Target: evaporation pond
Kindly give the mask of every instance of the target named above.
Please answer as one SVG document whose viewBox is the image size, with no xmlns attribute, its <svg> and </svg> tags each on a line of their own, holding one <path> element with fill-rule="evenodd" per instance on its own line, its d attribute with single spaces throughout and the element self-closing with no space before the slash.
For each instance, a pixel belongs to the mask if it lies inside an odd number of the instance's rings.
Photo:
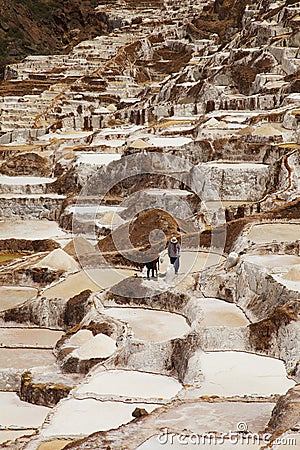
<svg viewBox="0 0 300 450">
<path fill-rule="evenodd" d="M 0 348 L 0 370 L 9 368 L 20 369 L 29 369 L 35 367 L 45 366 L 54 364 L 56 360 L 53 354 L 52 350 L 33 349 L 7 348 Z"/>
<path fill-rule="evenodd" d="M 51 409 L 47 407 L 34 405 L 20 400 L 16 393 L 12 392 L 0 392 L 0 425 L 3 429 L 4 427 L 13 429 L 20 428 L 38 428 L 43 422 Z"/>
<path fill-rule="evenodd" d="M 57 331 L 45 329 L 37 328 L 19 328 L 11 327 L 9 328 L 0 328 L 0 345 L 8 347 L 13 346 L 50 347 L 54 347 L 57 341 L 61 338 L 64 333 L 61 331 Z"/>
<path fill-rule="evenodd" d="M 286 372 L 283 362 L 278 359 L 242 352 L 229 351 L 205 352 L 198 350 L 192 358 L 195 364 L 200 364 L 201 370 L 204 378 L 199 390 L 200 394 L 205 395 L 233 396 L 236 395 L 256 395 L 269 396 L 273 394 L 284 394 L 287 390 L 295 385 L 295 382 L 287 378 Z"/>
<path fill-rule="evenodd" d="M 252 226 L 250 231 L 247 237 L 252 241 L 256 243 L 269 243 L 273 241 L 280 242 L 296 241 L 296 240 L 300 239 L 300 224 L 284 223 L 276 223 L 270 224 L 257 224 Z"/>
<path fill-rule="evenodd" d="M 126 269 L 89 269 L 70 275 L 63 281 L 47 289 L 43 292 L 43 296 L 50 298 L 70 298 L 78 294 L 84 290 L 89 289 L 93 292 L 109 288 L 123 280 L 125 278 L 134 275 L 137 271 Z"/>
<path fill-rule="evenodd" d="M 91 376 L 87 382 L 79 386 L 79 388 L 75 391 L 78 393 L 95 393 L 99 395 L 109 395 L 107 394 L 139 398 L 153 398 L 168 399 L 176 395 L 182 387 L 178 381 L 171 377 L 143 372 L 126 370 L 110 370 L 100 372 Z"/>
<path fill-rule="evenodd" d="M 35 297 L 38 291 L 34 288 L 28 287 L 20 287 L 4 286 L 0 286 L 0 311 L 3 311 L 12 308 L 21 304 L 30 299 Z"/>
<path fill-rule="evenodd" d="M 51 418 L 49 425 L 46 425 L 42 431 L 43 436 L 52 438 L 60 436 L 67 437 L 86 436 L 97 431 L 102 431 L 114 429 L 133 420 L 132 413 L 136 407 L 145 409 L 149 413 L 159 406 L 158 405 L 149 403 L 132 403 L 105 401 L 98 401 L 91 398 L 79 400 L 71 398 L 67 400 L 62 401 L 57 408 Z"/>
<path fill-rule="evenodd" d="M 157 342 L 165 341 L 183 336 L 191 330 L 185 318 L 181 315 L 162 311 L 139 308 L 131 308 L 119 307 L 117 308 L 108 308 L 103 311 L 106 314 L 114 318 L 126 322 L 132 329 L 136 338 L 138 339 Z"/>
<path fill-rule="evenodd" d="M 198 301 L 203 312 L 203 319 L 201 322 L 201 326 L 223 326 L 234 327 L 247 326 L 249 322 L 245 315 L 235 304 L 226 302 L 227 301 L 211 298 L 204 298 Z"/>
</svg>

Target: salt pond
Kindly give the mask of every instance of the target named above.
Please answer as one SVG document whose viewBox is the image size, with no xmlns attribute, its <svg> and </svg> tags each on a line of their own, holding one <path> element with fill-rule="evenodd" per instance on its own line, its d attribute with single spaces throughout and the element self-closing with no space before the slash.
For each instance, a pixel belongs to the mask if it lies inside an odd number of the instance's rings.
<svg viewBox="0 0 300 450">
<path fill-rule="evenodd" d="M 243 256 L 243 260 L 247 262 L 268 268 L 282 267 L 300 264 L 300 257 L 292 255 L 285 255 L 271 254 L 269 255 L 247 255 Z"/>
<path fill-rule="evenodd" d="M 19 428 L 23 428 L 27 429 L 38 428 L 42 424 L 50 410 L 50 408 L 34 405 L 20 400 L 16 393 L 12 392 L 0 392 L 0 402 L 1 406 L 0 411 L 0 428 L 10 428 L 14 429 Z"/>
<path fill-rule="evenodd" d="M 284 394 L 287 390 L 295 385 L 295 382 L 287 378 L 286 372 L 283 362 L 277 359 L 257 355 L 244 352 L 227 351 L 221 352 L 209 352 L 205 353 L 200 350 L 192 357 L 194 358 L 198 357 L 198 361 L 201 366 L 201 371 L 203 375 L 203 381 L 199 390 L 199 394 L 207 395 L 232 396 L 250 394 L 269 396 L 273 394 Z"/>
<path fill-rule="evenodd" d="M 35 297 L 38 291 L 36 289 L 29 287 L 20 287 L 4 286 L 0 286 L 0 311 L 3 311 L 12 308 L 21 304 L 30 299 Z"/>
<path fill-rule="evenodd" d="M 12 327 L 10 328 L 0 328 L 0 346 L 13 347 L 23 346 L 38 347 L 43 347 L 52 348 L 61 337 L 64 333 L 61 331 L 57 331 L 45 329 L 33 328 L 16 328 Z"/>
<path fill-rule="evenodd" d="M 53 221 L 43 220 L 26 220 L 14 221 L 8 220 L 10 221 L 0 221 L 0 239 L 7 239 L 11 238 L 37 240 L 41 239 L 60 238 L 65 238 L 69 236 L 66 233 L 60 229 L 57 223 Z"/>
<path fill-rule="evenodd" d="M 292 223 L 270 223 L 266 224 L 256 224 L 252 226 L 247 236 L 252 241 L 256 243 L 266 243 L 274 241 L 279 242 L 283 242 L 294 241 L 300 239 L 300 224 Z"/>
<path fill-rule="evenodd" d="M 45 425 L 41 433 L 45 437 L 53 437 L 64 436 L 69 437 L 86 436 L 94 432 L 108 430 L 116 428 L 123 424 L 127 423 L 134 419 L 132 413 L 136 407 L 143 408 L 148 412 L 152 411 L 159 405 L 155 404 L 134 403 L 114 402 L 109 401 L 105 402 L 89 399 L 78 400 L 76 399 L 69 399 L 61 402 L 51 418 L 50 423 Z"/>
<path fill-rule="evenodd" d="M 26 370 L 34 367 L 50 365 L 55 363 L 55 358 L 51 350 L 33 349 L 6 348 L 5 348 L 0 348 L 0 370 L 9 368 L 16 369 L 22 369 Z"/>
<path fill-rule="evenodd" d="M 221 433 L 226 433 L 237 430 L 237 425 L 242 421 L 246 423 L 248 428 L 252 432 L 257 432 L 265 428 L 270 418 L 271 413 L 274 407 L 274 403 L 268 402 L 259 403 L 255 402 L 248 403 L 244 402 L 217 402 L 211 403 L 198 401 L 176 406 L 172 408 L 168 411 L 164 412 L 156 419 L 155 423 L 160 429 L 166 427 L 170 429 L 185 430 L 189 430 L 196 433 L 203 433 L 211 430 Z"/>
<path fill-rule="evenodd" d="M 178 314 L 155 310 L 139 308 L 132 308 L 118 307 L 116 308 L 108 308 L 104 310 L 104 313 L 110 316 L 128 323 L 132 329 L 136 338 L 149 341 L 159 342 L 168 340 L 183 336 L 191 330 L 184 317 Z"/>
<path fill-rule="evenodd" d="M 203 319 L 201 322 L 201 326 L 227 326 L 232 327 L 247 326 L 249 322 L 245 315 L 235 304 L 229 303 L 225 301 L 212 298 L 204 298 L 200 300 L 200 305 L 203 312 Z"/>
<path fill-rule="evenodd" d="M 86 393 L 96 393 L 99 395 L 116 395 L 137 398 L 152 398 L 169 399 L 177 394 L 182 387 L 180 383 L 173 378 L 156 374 L 126 370 L 110 370 L 94 374 L 86 383 L 80 385 L 76 392 L 81 394 Z"/>
<path fill-rule="evenodd" d="M 93 292 L 108 288 L 118 283 L 127 277 L 134 275 L 137 271 L 125 269 L 89 269 L 87 270 L 78 272 L 69 276 L 64 280 L 50 287 L 43 291 L 43 295 L 47 298 L 70 298 L 89 288 Z"/>
</svg>

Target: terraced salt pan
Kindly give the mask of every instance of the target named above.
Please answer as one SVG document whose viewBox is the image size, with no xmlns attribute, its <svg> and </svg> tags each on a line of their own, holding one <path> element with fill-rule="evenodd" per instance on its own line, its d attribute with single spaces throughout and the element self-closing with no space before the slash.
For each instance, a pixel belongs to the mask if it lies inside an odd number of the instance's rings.
<svg viewBox="0 0 300 450">
<path fill-rule="evenodd" d="M 149 143 L 154 146 L 157 147 L 180 147 L 190 143 L 194 141 L 190 138 L 184 137 L 153 137 L 149 139 Z"/>
<path fill-rule="evenodd" d="M 11 185 L 35 185 L 52 183 L 57 179 L 55 178 L 40 177 L 24 176 L 18 176 L 12 177 L 10 176 L 0 175 L 0 184 Z"/>
<path fill-rule="evenodd" d="M 203 395 L 216 395 L 223 396 L 246 395 L 256 394 L 264 396 L 269 396 L 273 394 L 284 394 L 287 390 L 295 385 L 295 382 L 287 378 L 283 362 L 273 358 L 261 356 L 244 352 L 233 352 L 229 351 L 221 352 L 208 352 L 196 351 L 197 360 L 201 366 L 201 370 L 204 378 L 199 391 Z"/>
<path fill-rule="evenodd" d="M 217 264 L 223 261 L 224 259 L 223 257 L 217 254 L 213 253 L 197 252 L 187 251 L 183 251 L 180 258 L 180 264 L 179 273 L 183 273 L 186 274 L 190 272 L 198 272 L 202 270 L 209 267 Z M 163 262 L 160 267 L 160 272 L 165 272 L 169 264 L 169 259 L 167 255 L 163 258 Z"/>
<path fill-rule="evenodd" d="M 143 408 L 148 412 L 152 412 L 157 406 L 157 404 L 130 403 L 116 402 L 109 401 L 105 402 L 89 399 L 78 400 L 74 399 L 69 399 L 60 403 L 59 407 L 57 408 L 52 417 L 49 425 L 45 425 L 41 433 L 45 437 L 55 437 L 62 436 L 69 437 L 86 436 L 94 432 L 108 430 L 116 428 L 123 424 L 127 423 L 134 419 L 132 413 L 136 407 Z"/>
<path fill-rule="evenodd" d="M 35 367 L 46 366 L 54 364 L 56 360 L 53 354 L 52 350 L 31 349 L 9 348 L 0 348 L 0 370 L 9 368 L 16 369 L 22 369 L 26 370 Z"/>
<path fill-rule="evenodd" d="M 0 286 L 0 311 L 3 311 L 12 308 L 21 304 L 25 302 L 30 299 L 35 297 L 38 291 L 37 289 L 28 287 L 18 287 L 4 286 Z"/>
<path fill-rule="evenodd" d="M 77 215 L 84 215 L 88 214 L 91 215 L 98 215 L 103 214 L 110 212 L 120 212 L 126 209 L 127 208 L 116 206 L 111 206 L 97 205 L 87 206 L 73 205 L 69 207 L 65 210 L 69 213 L 73 213 Z"/>
<path fill-rule="evenodd" d="M 68 276 L 64 281 L 60 282 L 45 290 L 42 295 L 48 298 L 63 298 L 68 299 L 81 292 L 84 290 L 89 289 L 94 292 L 108 288 L 118 283 L 125 278 L 134 275 L 136 272 L 132 270 L 122 269 L 89 269 Z"/>
<path fill-rule="evenodd" d="M 212 298 L 204 298 L 199 300 L 201 308 L 203 312 L 203 319 L 201 322 L 201 326 L 225 326 L 234 327 L 247 326 L 249 322 L 244 313 L 234 304 L 226 302 L 225 301 Z"/>
<path fill-rule="evenodd" d="M 295 256 L 291 255 L 277 255 L 272 254 L 268 255 L 243 255 L 243 260 L 247 262 L 268 268 L 274 268 L 278 267 L 291 266 L 295 265 L 300 264 L 300 257 Z"/>
<path fill-rule="evenodd" d="M 152 398 L 169 399 L 175 396 L 182 388 L 181 384 L 173 378 L 165 376 L 142 372 L 126 370 L 109 370 L 107 371 L 98 373 L 92 376 L 86 383 L 82 384 L 76 389 L 76 393 L 84 394 L 93 393 L 100 395 L 117 395 L 138 398 Z"/>
<path fill-rule="evenodd" d="M 43 406 L 34 405 L 20 400 L 16 393 L 12 392 L 0 392 L 0 402 L 1 406 L 0 411 L 0 428 L 14 429 L 19 428 L 23 428 L 27 429 L 38 428 L 43 422 L 51 409 Z"/>
<path fill-rule="evenodd" d="M 110 316 L 128 323 L 134 332 L 134 336 L 138 339 L 156 342 L 166 341 L 174 338 L 183 336 L 189 332 L 190 328 L 183 316 L 177 314 L 161 311 L 139 308 L 132 308 L 119 307 L 115 308 L 109 308 L 104 310 L 104 313 Z"/>
<path fill-rule="evenodd" d="M 206 443 L 202 443 L 201 436 L 199 437 L 199 441 L 201 444 L 196 445 L 197 441 L 197 437 L 190 435 L 186 432 L 179 435 L 180 434 L 174 435 L 164 436 L 163 434 L 152 437 L 139 446 L 136 450 L 160 450 L 164 449 L 169 450 L 180 450 L 184 449 L 191 450 L 195 450 L 195 448 L 200 448 L 206 450 L 212 450 L 216 449 L 223 450 L 241 450 L 242 448 L 246 450 L 260 450 L 261 446 L 262 445 L 250 443 L 246 445 L 241 443 L 239 448 L 236 444 L 234 439 L 231 440 L 234 442 L 224 441 L 223 443 L 221 438 L 214 441 L 212 438 L 211 442 L 207 436 Z M 205 442 L 205 438 L 203 438 L 203 442 Z"/>
<path fill-rule="evenodd" d="M 172 408 L 168 411 L 164 412 L 156 419 L 155 424 L 161 429 L 166 427 L 172 430 L 175 429 L 179 431 L 187 430 L 196 433 L 206 433 L 211 430 L 220 433 L 227 433 L 231 430 L 233 432 L 237 430 L 237 426 L 241 421 L 247 424 L 248 428 L 251 432 L 256 433 L 264 429 L 270 419 L 271 413 L 274 407 L 274 403 L 268 402 L 261 403 L 253 402 L 249 403 L 243 402 L 201 402 L 197 401 L 177 406 Z M 244 447 L 235 446 L 240 450 Z"/>
<path fill-rule="evenodd" d="M 82 153 L 78 153 L 76 164 L 97 165 L 104 165 L 106 166 L 113 161 L 119 160 L 122 156 L 120 154 L 112 153 L 111 154 L 105 153 L 98 153 L 84 152 L 80 152 Z"/>
<path fill-rule="evenodd" d="M 45 329 L 33 328 L 18 328 L 13 327 L 9 328 L 0 328 L 0 346 L 13 347 L 23 346 L 38 347 L 43 347 L 52 348 L 60 338 L 65 334 L 61 331 L 57 331 Z"/>
<path fill-rule="evenodd" d="M 267 243 L 275 241 L 278 242 L 285 242 L 294 241 L 300 239 L 300 224 L 292 223 L 276 223 L 272 224 L 257 224 L 252 226 L 247 236 L 252 241 L 256 243 Z"/>
<path fill-rule="evenodd" d="M 23 436 L 29 436 L 35 433 L 35 430 L 33 429 L 25 429 L 27 430 L 19 431 L 8 431 L 0 430 L 0 444 L 1 444 L 7 441 L 13 441 Z"/>
<path fill-rule="evenodd" d="M 22 239 L 38 240 L 42 239 L 59 238 L 64 238 L 68 237 L 68 234 L 61 230 L 56 222 L 52 221 L 44 220 L 30 220 L 14 221 L 8 220 L 10 221 L 0 221 L 0 239 L 7 239 L 11 238 Z"/>
</svg>

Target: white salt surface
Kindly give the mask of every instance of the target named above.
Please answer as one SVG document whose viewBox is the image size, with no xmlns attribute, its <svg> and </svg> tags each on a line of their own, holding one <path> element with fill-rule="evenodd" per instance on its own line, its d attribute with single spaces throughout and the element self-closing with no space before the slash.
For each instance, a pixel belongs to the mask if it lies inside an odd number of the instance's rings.
<svg viewBox="0 0 300 450">
<path fill-rule="evenodd" d="M 198 448 L 209 450 L 219 449 L 220 450 L 260 450 L 261 446 L 258 444 L 240 444 L 240 448 L 235 442 L 232 438 L 233 443 L 226 441 L 222 442 L 221 438 L 214 441 L 212 438 L 211 442 L 207 436 L 206 443 L 202 443 L 200 435 L 199 439 L 201 444 L 196 444 L 197 440 L 196 436 L 188 435 L 188 432 L 184 432 L 180 435 L 175 435 L 175 436 L 170 433 L 168 437 L 162 434 L 152 437 L 139 446 L 136 450 L 160 450 L 164 449 L 169 450 L 181 450 L 183 449 L 194 450 Z"/>
<path fill-rule="evenodd" d="M 117 395 L 138 398 L 156 398 L 169 399 L 173 397 L 181 390 L 182 386 L 178 381 L 171 377 L 148 373 L 128 370 L 110 370 L 96 374 L 89 379 L 87 383 L 80 385 L 76 392 L 81 393 L 96 393 L 102 395 Z"/>
<path fill-rule="evenodd" d="M 51 409 L 43 406 L 39 406 L 24 402 L 20 400 L 16 393 L 12 392 L 0 392 L 0 428 L 38 428 L 43 422 Z"/>
<path fill-rule="evenodd" d="M 268 422 L 275 404 L 270 402 L 259 403 L 255 402 L 248 403 L 244 402 L 222 402 L 218 403 L 198 402 L 180 405 L 172 408 L 168 411 L 162 413 L 154 423 L 161 429 L 166 428 L 180 430 L 189 430 L 196 433 L 206 433 L 211 430 L 220 433 L 227 433 L 231 430 L 233 432 L 237 430 L 237 425 L 241 422 L 246 423 L 248 428 L 251 432 L 256 433 L 264 429 Z M 236 445 L 236 449 L 240 450 L 244 447 Z"/>
<path fill-rule="evenodd" d="M 93 333 L 89 330 L 80 330 L 77 332 L 70 338 L 65 346 L 80 346 L 91 340 L 93 337 Z"/>
<path fill-rule="evenodd" d="M 153 137 L 149 139 L 149 143 L 154 146 L 157 147 L 180 147 L 190 143 L 194 141 L 190 138 L 184 137 Z"/>
<path fill-rule="evenodd" d="M 43 220 L 33 220 L 13 221 L 0 221 L 0 239 L 6 239 L 10 238 L 25 239 L 35 240 L 52 238 L 61 237 L 67 237 L 68 235 L 63 231 L 59 227 L 57 223 L 53 221 Z"/>
<path fill-rule="evenodd" d="M 55 178 L 38 177 L 24 176 L 20 176 L 12 177 L 8 176 L 0 175 L 0 184 L 9 185 L 36 185 L 43 184 L 52 183 L 57 179 Z"/>
<path fill-rule="evenodd" d="M 106 335 L 100 333 L 95 336 L 88 341 L 81 345 L 78 349 L 74 350 L 73 355 L 78 356 L 81 360 L 86 360 L 94 358 L 106 358 L 112 355 L 117 349 L 116 345 L 116 341 Z"/>
<path fill-rule="evenodd" d="M 206 353 L 199 351 L 200 358 L 201 370 L 204 376 L 204 380 L 200 389 L 200 394 L 205 395 L 214 395 L 227 396 L 236 395 L 255 394 L 267 396 L 274 394 L 284 394 L 287 390 L 295 385 L 295 382 L 287 378 L 283 362 L 273 358 L 260 356 L 243 352 L 232 352 L 228 351 L 220 352 L 208 352 Z"/>
<path fill-rule="evenodd" d="M 266 243 L 274 241 L 279 242 L 284 242 L 295 241 L 300 239 L 300 224 L 284 223 L 276 223 L 272 224 L 261 224 L 253 225 L 249 233 L 248 234 L 248 238 L 252 241 L 256 243 Z"/>
<path fill-rule="evenodd" d="M 101 153 L 81 152 L 83 153 L 78 153 L 78 157 L 76 162 L 77 164 L 98 165 L 103 165 L 107 166 L 110 162 L 121 159 L 121 155 L 116 153 L 110 154 L 105 153 Z"/>
<path fill-rule="evenodd" d="M 296 264 L 300 264 L 300 257 L 292 255 L 281 255 L 272 254 L 268 255 L 243 255 L 242 259 L 253 264 L 259 265 L 268 268 L 272 268 L 288 266 L 292 266 Z"/>
<path fill-rule="evenodd" d="M 13 346 L 41 346 L 54 347 L 57 341 L 62 337 L 63 333 L 62 331 L 57 331 L 45 329 L 33 328 L 14 328 L 0 328 L 0 344 L 8 347 Z"/>
<path fill-rule="evenodd" d="M 189 332 L 190 328 L 183 316 L 177 314 L 161 311 L 139 308 L 132 308 L 119 307 L 115 308 L 109 308 L 104 310 L 104 313 L 110 316 L 128 323 L 134 332 L 134 336 L 138 339 L 156 342 L 166 341 L 174 338 L 183 336 Z"/>
<path fill-rule="evenodd" d="M 74 259 L 74 258 L 69 255 L 64 251 L 59 248 L 54 250 L 45 257 L 34 266 L 37 267 L 45 267 L 49 268 L 53 270 L 61 270 L 67 272 L 72 272 L 79 271 L 80 267 L 78 263 Z"/>
<path fill-rule="evenodd" d="M 45 290 L 42 295 L 48 298 L 70 298 L 78 294 L 84 290 L 89 289 L 93 292 L 109 288 L 121 281 L 125 278 L 134 275 L 136 272 L 132 270 L 122 269 L 90 269 L 69 275 L 66 279 Z"/>
<path fill-rule="evenodd" d="M 201 322 L 201 326 L 225 326 L 234 327 L 247 326 L 249 322 L 246 317 L 244 313 L 234 304 L 226 302 L 225 301 L 212 298 L 204 298 L 198 301 L 203 312 L 203 319 Z"/>
<path fill-rule="evenodd" d="M 71 399 L 61 402 L 51 419 L 50 424 L 45 426 L 41 434 L 46 437 L 64 436 L 69 437 L 85 436 L 97 431 L 103 431 L 113 429 L 129 422 L 134 419 L 132 413 L 136 407 L 145 408 L 150 414 L 157 406 L 157 404 L 153 404 L 113 402 L 103 402 L 92 399 L 77 400 L 75 399 Z"/>
<path fill-rule="evenodd" d="M 30 299 L 35 297 L 38 291 L 37 289 L 29 287 L 20 287 L 4 286 L 0 286 L 0 311 L 3 311 L 7 309 L 12 308 L 21 304 L 25 302 Z"/>
<path fill-rule="evenodd" d="M 17 348 L 0 348 L 0 371 L 7 368 L 20 369 L 31 369 L 29 368 L 51 365 L 55 363 L 56 359 L 53 354 L 52 350 L 31 349 Z"/>
</svg>

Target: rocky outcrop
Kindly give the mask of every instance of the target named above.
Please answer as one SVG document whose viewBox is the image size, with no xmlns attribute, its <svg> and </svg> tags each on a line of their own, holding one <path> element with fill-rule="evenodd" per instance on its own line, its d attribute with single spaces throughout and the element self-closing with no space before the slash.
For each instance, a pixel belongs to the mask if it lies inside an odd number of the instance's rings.
<svg viewBox="0 0 300 450">
<path fill-rule="evenodd" d="M 296 385 L 295 387 L 291 389 L 284 395 L 280 397 L 272 413 L 272 415 L 267 427 L 267 432 L 272 433 L 273 437 L 276 438 L 284 432 L 290 429 L 299 430 L 300 426 L 300 386 Z"/>
</svg>

